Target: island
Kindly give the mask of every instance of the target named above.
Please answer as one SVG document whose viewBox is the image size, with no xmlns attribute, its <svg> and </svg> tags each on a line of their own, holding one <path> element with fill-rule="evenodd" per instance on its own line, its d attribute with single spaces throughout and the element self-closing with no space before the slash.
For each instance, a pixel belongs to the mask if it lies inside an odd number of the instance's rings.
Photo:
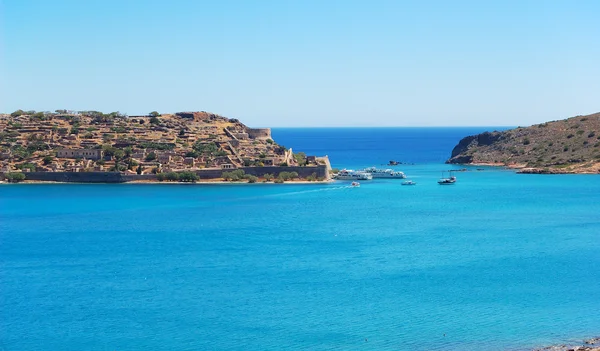
<svg viewBox="0 0 600 351">
<path fill-rule="evenodd" d="M 480 134 L 464 137 L 452 151 L 451 158 L 445 163 L 456 164 L 502 166 L 518 170 L 519 173 L 552 174 L 583 173 L 596 174 L 600 173 L 600 112 L 590 115 L 573 117 L 562 120 L 548 122 L 527 127 L 520 127 L 504 131 L 485 132 Z"/>
<path fill-rule="evenodd" d="M 57 110 L 53 112 L 42 112 L 18 110 L 10 114 L 0 114 L 0 180 L 11 182 L 93 182 L 97 183 L 150 182 L 242 181 L 247 182 L 326 181 L 330 179 L 331 166 L 327 156 L 313 156 L 300 152 L 296 153 L 272 140 L 270 128 L 250 128 L 238 120 L 203 111 L 162 114 L 155 111 L 142 116 L 128 116 L 119 112 L 113 112 Z"/>
</svg>

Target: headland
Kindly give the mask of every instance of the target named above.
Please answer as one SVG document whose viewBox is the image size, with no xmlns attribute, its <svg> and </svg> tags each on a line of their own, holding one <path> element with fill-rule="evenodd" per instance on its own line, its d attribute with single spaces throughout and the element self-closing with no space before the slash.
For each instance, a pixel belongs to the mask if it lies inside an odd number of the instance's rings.
<svg viewBox="0 0 600 351">
<path fill-rule="evenodd" d="M 548 122 L 527 127 L 520 127 L 504 131 L 493 131 L 465 137 L 455 146 L 447 163 L 459 164 L 501 166 L 516 169 L 521 173 L 548 174 L 560 174 L 579 173 L 598 174 L 600 170 L 600 112 L 585 116 L 578 116 L 556 121 Z"/>
<path fill-rule="evenodd" d="M 327 156 L 310 156 L 302 152 L 294 153 L 292 149 L 279 144 L 272 139 L 270 128 L 250 128 L 238 120 L 203 111 L 160 114 L 155 111 L 143 116 L 130 116 L 115 112 L 57 110 L 53 112 L 42 112 L 18 110 L 10 114 L 0 114 L 0 179 L 12 182 L 68 182 L 91 183 L 156 182 L 213 182 L 217 181 L 272 182 L 277 183 L 303 181 L 314 182 L 329 181 L 331 167 Z"/>
</svg>

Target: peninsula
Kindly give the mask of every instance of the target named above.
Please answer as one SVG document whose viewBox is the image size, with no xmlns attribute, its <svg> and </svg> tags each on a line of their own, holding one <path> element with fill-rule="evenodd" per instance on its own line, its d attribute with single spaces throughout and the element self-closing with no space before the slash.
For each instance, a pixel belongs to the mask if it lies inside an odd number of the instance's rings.
<svg viewBox="0 0 600 351">
<path fill-rule="evenodd" d="M 245 181 L 249 182 L 266 181 L 284 182 L 289 180 L 320 181 L 329 179 L 330 164 L 327 157 L 309 156 L 302 152 L 296 153 L 272 140 L 270 128 L 249 128 L 238 120 L 203 111 L 199 112 L 180 112 L 172 114 L 160 114 L 155 111 L 143 116 L 129 116 L 115 112 L 57 110 L 53 112 L 42 112 L 18 110 L 10 114 L 0 114 L 0 180 L 17 181 L 109 182 L 147 181 Z"/>
<path fill-rule="evenodd" d="M 553 174 L 576 173 L 591 173 L 596 174 L 600 172 L 600 112 L 585 116 L 578 116 L 566 119 L 503 131 L 487 132 L 463 138 L 453 149 L 450 159 L 445 163 L 458 164 L 483 165 L 503 166 L 519 170 L 520 173 L 542 173 Z"/>
</svg>

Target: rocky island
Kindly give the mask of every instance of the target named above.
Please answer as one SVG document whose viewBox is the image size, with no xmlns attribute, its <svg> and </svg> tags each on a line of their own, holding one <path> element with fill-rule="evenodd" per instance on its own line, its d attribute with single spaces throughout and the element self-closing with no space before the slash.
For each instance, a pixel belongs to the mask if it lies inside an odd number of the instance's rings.
<svg viewBox="0 0 600 351">
<path fill-rule="evenodd" d="M 256 182 L 261 181 L 283 182 L 288 180 L 321 181 L 329 179 L 330 164 L 327 157 L 308 156 L 301 152 L 297 153 L 273 141 L 270 128 L 249 128 L 238 120 L 203 111 L 199 112 L 181 112 L 162 115 L 155 111 L 143 116 L 129 116 L 115 112 L 57 110 L 53 112 L 42 112 L 18 110 L 10 114 L 0 114 L 0 179 L 11 181 L 114 182 L 143 181 L 180 181 L 215 180 Z"/>
<path fill-rule="evenodd" d="M 536 173 L 553 174 L 576 173 L 592 173 L 596 174 L 600 172 L 600 112 L 585 116 L 581 116 L 503 131 L 487 132 L 463 138 L 454 148 L 450 159 L 445 163 L 458 164 L 483 165 L 503 166 L 516 169 L 521 173 Z"/>
</svg>

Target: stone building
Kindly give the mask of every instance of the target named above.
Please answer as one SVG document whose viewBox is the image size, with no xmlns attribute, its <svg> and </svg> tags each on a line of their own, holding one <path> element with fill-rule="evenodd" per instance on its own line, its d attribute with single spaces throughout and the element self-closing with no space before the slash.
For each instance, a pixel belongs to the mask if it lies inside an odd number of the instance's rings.
<svg viewBox="0 0 600 351">
<path fill-rule="evenodd" d="M 94 160 L 100 160 L 103 156 L 103 150 L 99 149 L 58 149 L 57 152 L 57 158 L 82 158 Z"/>
</svg>

